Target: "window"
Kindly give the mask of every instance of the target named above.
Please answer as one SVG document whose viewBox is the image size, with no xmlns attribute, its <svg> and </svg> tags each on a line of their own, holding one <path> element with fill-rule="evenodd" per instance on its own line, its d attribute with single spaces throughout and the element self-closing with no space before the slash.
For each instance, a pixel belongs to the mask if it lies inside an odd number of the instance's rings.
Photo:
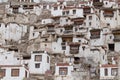
<svg viewBox="0 0 120 80">
<path fill-rule="evenodd" d="M 76 14 L 76 10 L 73 10 L 73 14 Z"/>
<path fill-rule="evenodd" d="M 0 69 L 0 76 L 1 78 L 5 76 L 6 70 L 4 69 Z"/>
<path fill-rule="evenodd" d="M 7 25 L 5 25 L 5 28 L 7 28 Z"/>
<path fill-rule="evenodd" d="M 11 76 L 17 77 L 18 75 L 19 77 L 19 69 L 12 69 L 11 72 Z"/>
<path fill-rule="evenodd" d="M 91 26 L 91 22 L 89 22 L 89 26 Z"/>
<path fill-rule="evenodd" d="M 66 11 L 67 16 L 69 13 L 69 11 Z"/>
<path fill-rule="evenodd" d="M 47 63 L 49 63 L 49 57 L 47 55 Z"/>
<path fill-rule="evenodd" d="M 64 30 L 60 29 L 60 33 L 61 32 Z"/>
<path fill-rule="evenodd" d="M 28 74 L 27 71 L 25 71 L 25 75 L 26 79 Z"/>
<path fill-rule="evenodd" d="M 59 70 L 59 75 L 67 75 L 68 69 L 67 67 L 60 67 Z"/>
<path fill-rule="evenodd" d="M 65 12 L 62 12 L 63 15 L 65 15 Z"/>
<path fill-rule="evenodd" d="M 92 20 L 92 16 L 89 16 L 89 20 Z"/>
<path fill-rule="evenodd" d="M 108 44 L 109 49 L 110 51 L 114 51 L 114 44 Z"/>
<path fill-rule="evenodd" d="M 81 42 L 81 40 L 78 40 L 78 42 Z"/>
<path fill-rule="evenodd" d="M 36 63 L 35 66 L 35 68 L 40 68 L 40 63 Z"/>
<path fill-rule="evenodd" d="M 54 7 L 54 10 L 57 10 L 57 7 Z"/>
<path fill-rule="evenodd" d="M 35 34 L 36 33 L 33 33 L 33 37 Z"/>
<path fill-rule="evenodd" d="M 112 39 L 112 36 L 110 36 L 110 39 Z"/>
<path fill-rule="evenodd" d="M 47 7 L 48 6 L 43 6 L 43 9 L 46 9 Z"/>
<path fill-rule="evenodd" d="M 35 55 L 35 61 L 42 61 L 42 55 Z"/>
<path fill-rule="evenodd" d="M 79 29 L 75 28 L 75 32 L 76 31 Z"/>
<path fill-rule="evenodd" d="M 66 50 L 66 46 L 62 46 L 62 50 Z"/>
<path fill-rule="evenodd" d="M 45 41 L 48 41 L 48 39 L 45 39 Z"/>
<path fill-rule="evenodd" d="M 45 44 L 45 48 L 47 45 L 48 44 Z"/>
<path fill-rule="evenodd" d="M 110 26 L 110 23 L 107 23 L 107 26 Z"/>
<path fill-rule="evenodd" d="M 106 2 L 105 4 L 107 5 L 109 3 Z"/>
<path fill-rule="evenodd" d="M 111 75 L 113 76 L 117 76 L 118 72 L 118 69 L 116 68 L 112 68 L 111 71 Z"/>
<path fill-rule="evenodd" d="M 105 76 L 109 75 L 108 74 L 108 69 L 104 69 Z"/>
<path fill-rule="evenodd" d="M 86 23 L 84 21 L 84 26 L 86 26 Z"/>
<path fill-rule="evenodd" d="M 66 19 L 66 22 L 68 22 L 68 19 Z"/>
<path fill-rule="evenodd" d="M 4 58 L 7 59 L 7 56 Z"/>
<path fill-rule="evenodd" d="M 60 9 L 62 9 L 62 6 L 60 6 Z"/>
</svg>

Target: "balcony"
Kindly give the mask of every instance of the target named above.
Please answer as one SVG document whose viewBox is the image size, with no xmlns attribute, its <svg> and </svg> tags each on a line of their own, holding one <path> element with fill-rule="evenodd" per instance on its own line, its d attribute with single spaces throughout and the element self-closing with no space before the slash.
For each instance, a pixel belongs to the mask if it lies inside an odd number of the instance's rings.
<svg viewBox="0 0 120 80">
<path fill-rule="evenodd" d="M 33 9 L 34 7 L 34 5 L 23 5 L 23 9 Z"/>
<path fill-rule="evenodd" d="M 116 38 L 115 37 L 114 42 L 120 42 L 120 38 Z"/>
<path fill-rule="evenodd" d="M 67 34 L 72 34 L 73 32 L 73 30 L 66 30 L 62 33 Z"/>
<path fill-rule="evenodd" d="M 84 14 L 87 15 L 85 14 L 90 14 L 91 12 L 91 10 L 84 10 Z"/>
<path fill-rule="evenodd" d="M 98 7 L 102 7 L 103 6 L 103 2 L 95 2 L 94 1 L 93 6 Z"/>
<path fill-rule="evenodd" d="M 73 49 L 75 50 L 70 50 L 70 54 L 78 54 L 79 52 L 79 50 L 77 49 Z"/>
<path fill-rule="evenodd" d="M 93 35 L 95 36 L 91 36 L 90 39 L 96 39 L 100 38 L 100 35 Z"/>
<path fill-rule="evenodd" d="M 113 17 L 115 15 L 113 13 L 109 14 L 107 13 L 105 14 L 104 12 L 104 17 Z"/>
<path fill-rule="evenodd" d="M 47 30 L 48 34 L 50 33 L 51 34 L 55 34 L 55 30 L 53 29 L 49 29 Z"/>
<path fill-rule="evenodd" d="M 78 60 L 74 61 L 74 64 L 79 64 L 80 62 L 81 61 Z"/>
<path fill-rule="evenodd" d="M 113 30 L 112 33 L 115 34 L 120 34 L 120 29 L 116 30 Z"/>
</svg>

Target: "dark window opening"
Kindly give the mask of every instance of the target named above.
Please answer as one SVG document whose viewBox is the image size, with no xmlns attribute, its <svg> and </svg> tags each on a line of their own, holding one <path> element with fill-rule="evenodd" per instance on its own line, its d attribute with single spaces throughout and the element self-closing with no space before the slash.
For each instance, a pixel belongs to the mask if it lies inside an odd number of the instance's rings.
<svg viewBox="0 0 120 80">
<path fill-rule="evenodd" d="M 74 64 L 79 64 L 80 60 L 80 58 L 78 57 L 74 57 Z"/>
<path fill-rule="evenodd" d="M 89 20 L 92 20 L 92 16 L 89 16 Z"/>
<path fill-rule="evenodd" d="M 110 23 L 107 23 L 107 26 L 110 26 Z"/>
<path fill-rule="evenodd" d="M 106 77 L 108 74 L 108 69 L 104 69 L 105 71 L 104 72 Z"/>
<path fill-rule="evenodd" d="M 69 13 L 69 11 L 66 11 L 67 16 Z"/>
<path fill-rule="evenodd" d="M 25 71 L 25 76 L 27 79 L 27 71 Z"/>
<path fill-rule="evenodd" d="M 73 10 L 73 14 L 76 14 L 76 10 Z"/>
<path fill-rule="evenodd" d="M 35 66 L 35 68 L 40 68 L 40 63 L 36 63 Z"/>
<path fill-rule="evenodd" d="M 114 51 L 114 44 L 108 44 L 108 47 L 110 51 Z"/>
<path fill-rule="evenodd" d="M 65 15 L 65 12 L 62 12 L 63 15 Z"/>
<path fill-rule="evenodd" d="M 45 39 L 45 41 L 48 41 L 48 39 Z"/>
<path fill-rule="evenodd" d="M 36 33 L 33 33 L 33 37 L 35 34 Z"/>
<path fill-rule="evenodd" d="M 23 60 L 27 60 L 31 59 L 31 56 L 23 56 Z"/>
<path fill-rule="evenodd" d="M 62 50 L 66 50 L 66 46 L 62 46 Z"/>
</svg>

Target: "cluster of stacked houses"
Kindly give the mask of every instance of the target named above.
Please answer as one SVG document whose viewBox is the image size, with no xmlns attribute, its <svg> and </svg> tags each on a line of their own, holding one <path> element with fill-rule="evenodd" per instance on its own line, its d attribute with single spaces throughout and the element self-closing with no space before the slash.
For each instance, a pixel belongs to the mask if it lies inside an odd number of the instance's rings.
<svg viewBox="0 0 120 80">
<path fill-rule="evenodd" d="M 115 0 L 85 0 L 87 1 L 79 0 L 58 0 L 60 1 L 55 0 L 46 2 L 39 0 L 20 0 L 16 1 L 8 0 L 0 0 L 1 4 L 0 5 L 1 10 L 0 11 L 0 76 L 1 80 L 115 80 L 120 79 L 120 61 L 119 63 L 120 45 L 120 2 Z"/>
</svg>

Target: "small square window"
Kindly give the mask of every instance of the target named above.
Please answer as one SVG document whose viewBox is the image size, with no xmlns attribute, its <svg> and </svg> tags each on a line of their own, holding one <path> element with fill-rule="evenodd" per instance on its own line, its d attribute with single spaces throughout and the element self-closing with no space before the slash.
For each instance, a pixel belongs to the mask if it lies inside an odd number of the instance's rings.
<svg viewBox="0 0 120 80">
<path fill-rule="evenodd" d="M 42 55 L 35 55 L 35 61 L 42 61 Z"/>
<path fill-rule="evenodd" d="M 80 42 L 81 42 L 81 40 L 77 40 Z"/>
<path fill-rule="evenodd" d="M 18 77 L 19 75 L 19 69 L 12 69 L 11 72 L 11 76 Z"/>
<path fill-rule="evenodd" d="M 54 10 L 57 10 L 59 8 L 55 7 L 54 6 Z"/>
<path fill-rule="evenodd" d="M 59 70 L 59 75 L 67 75 L 68 72 L 68 68 L 66 67 L 60 67 Z"/>
<path fill-rule="evenodd" d="M 35 68 L 40 68 L 40 63 L 36 63 L 35 66 Z"/>
<path fill-rule="evenodd" d="M 68 22 L 68 19 L 66 19 L 66 22 Z"/>
<path fill-rule="evenodd" d="M 111 75 L 113 76 L 117 76 L 118 74 L 118 69 L 116 68 L 112 68 L 111 71 Z"/>
</svg>

